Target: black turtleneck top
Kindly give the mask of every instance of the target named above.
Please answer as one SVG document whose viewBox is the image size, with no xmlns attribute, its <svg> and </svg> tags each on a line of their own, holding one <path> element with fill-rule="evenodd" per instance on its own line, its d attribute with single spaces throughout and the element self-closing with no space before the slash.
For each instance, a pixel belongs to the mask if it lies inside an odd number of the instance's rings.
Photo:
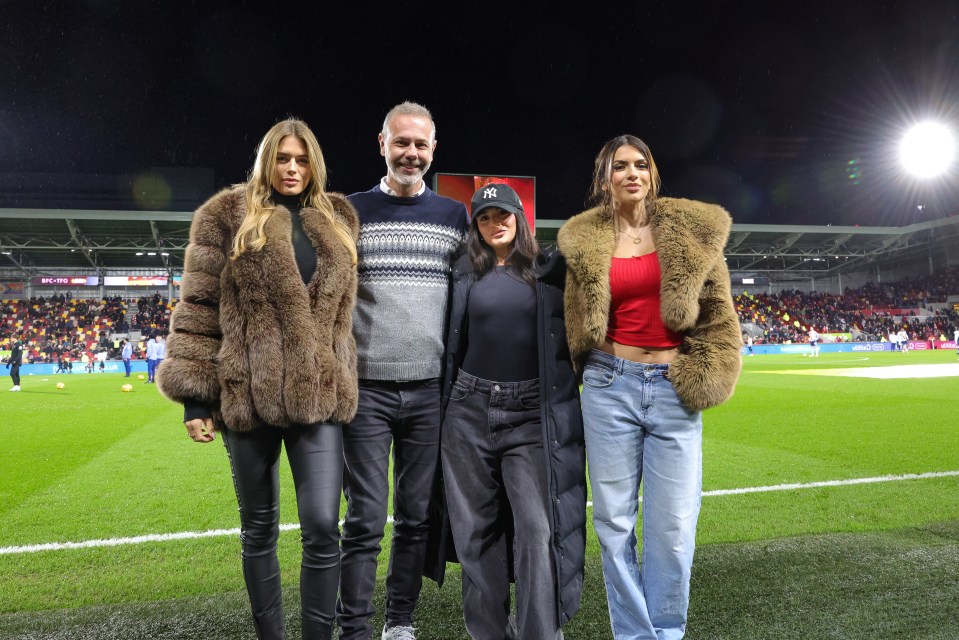
<svg viewBox="0 0 959 640">
<path fill-rule="evenodd" d="M 271 199 L 276 204 L 282 206 L 290 211 L 292 227 L 292 242 L 296 263 L 301 276 L 305 284 L 309 284 L 316 269 L 316 251 L 312 243 L 305 233 L 302 225 L 302 221 L 299 214 L 302 207 L 301 195 L 290 196 L 284 195 L 273 189 Z"/>
<path fill-rule="evenodd" d="M 274 204 L 282 206 L 290 211 L 292 227 L 292 242 L 296 263 L 300 274 L 305 284 L 308 285 L 316 269 L 317 258 L 314 246 L 304 232 L 301 219 L 299 214 L 302 207 L 300 196 L 288 196 L 281 194 L 274 189 L 270 198 Z M 212 416 L 210 409 L 205 404 L 187 401 L 184 405 L 184 422 L 197 418 L 204 419 Z"/>
</svg>

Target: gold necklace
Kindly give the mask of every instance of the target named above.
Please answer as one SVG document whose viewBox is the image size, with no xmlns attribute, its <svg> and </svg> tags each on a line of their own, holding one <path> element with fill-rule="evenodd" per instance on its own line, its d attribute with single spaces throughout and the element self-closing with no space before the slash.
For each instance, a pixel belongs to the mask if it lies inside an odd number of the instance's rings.
<svg viewBox="0 0 959 640">
<path fill-rule="evenodd" d="M 617 233 L 622 233 L 626 235 L 632 240 L 633 244 L 637 245 L 641 243 L 643 235 L 648 225 L 645 225 L 641 227 L 637 236 L 634 236 L 624 229 L 620 229 L 620 223 L 618 215 L 615 220 L 615 225 Z"/>
<path fill-rule="evenodd" d="M 620 232 L 628 236 L 627 237 L 631 238 L 634 244 L 641 244 L 643 232 L 641 230 L 638 236 L 633 236 L 624 229 Z"/>
</svg>

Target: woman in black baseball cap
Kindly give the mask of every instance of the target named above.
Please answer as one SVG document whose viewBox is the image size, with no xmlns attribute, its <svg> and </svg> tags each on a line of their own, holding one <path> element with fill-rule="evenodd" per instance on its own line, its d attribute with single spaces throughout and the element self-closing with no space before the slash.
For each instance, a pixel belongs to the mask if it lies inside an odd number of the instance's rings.
<svg viewBox="0 0 959 640">
<path fill-rule="evenodd" d="M 471 638 L 562 638 L 561 628 L 579 608 L 585 548 L 585 451 L 578 391 L 566 342 L 563 308 L 565 264 L 559 252 L 542 253 L 527 223 L 520 198 L 508 184 L 490 183 L 475 191 L 465 253 L 454 264 L 443 401 L 444 414 L 441 454 L 448 518 L 440 521 L 451 528 L 456 554 L 462 566 L 464 620 Z M 510 575 L 516 580 L 516 620 L 511 622 Z"/>
</svg>

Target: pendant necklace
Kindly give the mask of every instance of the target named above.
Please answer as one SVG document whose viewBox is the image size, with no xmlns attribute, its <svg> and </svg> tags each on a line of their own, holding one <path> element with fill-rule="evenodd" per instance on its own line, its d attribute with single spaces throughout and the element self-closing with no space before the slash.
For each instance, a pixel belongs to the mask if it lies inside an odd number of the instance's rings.
<svg viewBox="0 0 959 640">
<path fill-rule="evenodd" d="M 621 232 L 625 234 L 628 237 L 632 239 L 634 245 L 635 244 L 640 244 L 642 240 L 642 232 L 637 236 L 633 236 L 626 231 L 625 230 L 621 230 Z"/>
<path fill-rule="evenodd" d="M 645 226 L 641 228 L 638 235 L 634 236 L 624 229 L 620 229 L 620 222 L 617 216 L 616 221 L 616 231 L 624 234 L 632 240 L 633 244 L 639 245 L 642 241 L 642 237 L 644 232 Z"/>
</svg>

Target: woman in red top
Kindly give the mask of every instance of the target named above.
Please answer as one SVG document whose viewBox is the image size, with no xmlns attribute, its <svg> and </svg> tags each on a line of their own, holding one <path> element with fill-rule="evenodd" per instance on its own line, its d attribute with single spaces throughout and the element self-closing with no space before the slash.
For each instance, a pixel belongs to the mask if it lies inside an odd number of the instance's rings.
<svg viewBox="0 0 959 640">
<path fill-rule="evenodd" d="M 600 542 L 612 629 L 615 639 L 679 639 L 685 632 L 690 576 L 701 493 L 702 410 L 725 401 L 732 393 L 740 368 L 741 330 L 733 307 L 723 250 L 732 220 L 721 207 L 693 201 L 658 197 L 660 179 L 649 147 L 639 139 L 625 134 L 606 143 L 596 160 L 592 195 L 598 206 L 570 219 L 559 232 L 558 243 L 568 263 L 565 303 L 567 334 L 574 365 L 583 380 L 582 404 L 595 527 Z M 643 492 L 642 562 L 637 559 L 636 526 L 640 485 Z"/>
</svg>

